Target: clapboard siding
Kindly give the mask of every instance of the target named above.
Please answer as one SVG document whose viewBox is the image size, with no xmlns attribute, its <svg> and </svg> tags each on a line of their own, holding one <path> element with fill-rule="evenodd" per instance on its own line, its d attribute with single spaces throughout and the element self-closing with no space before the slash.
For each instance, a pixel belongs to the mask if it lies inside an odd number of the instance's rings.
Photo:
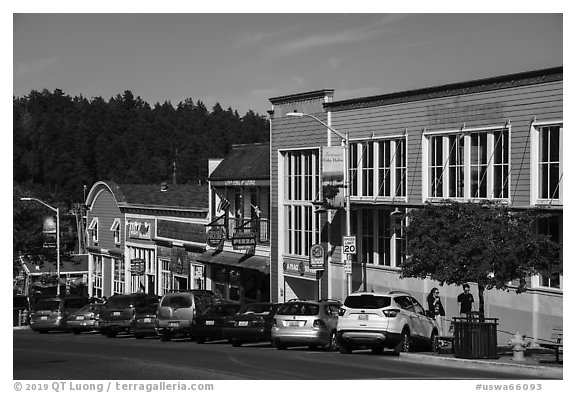
<svg viewBox="0 0 576 393">
<path fill-rule="evenodd" d="M 124 216 L 120 211 L 115 198 L 107 188 L 103 188 L 98 194 L 89 208 L 88 215 L 88 225 L 91 222 L 93 217 L 98 217 L 98 244 L 93 244 L 91 234 L 89 237 L 89 245 L 105 249 L 123 249 L 124 221 Z M 116 217 L 120 219 L 120 229 L 122 244 L 121 246 L 116 245 L 113 232 L 110 229 Z"/>
<path fill-rule="evenodd" d="M 465 125 L 465 129 L 503 126 L 509 122 L 511 126 L 510 144 L 511 148 L 510 163 L 510 195 L 512 205 L 528 205 L 530 200 L 530 127 L 532 120 L 543 121 L 561 120 L 563 116 L 563 86 L 561 81 L 556 82 L 457 96 L 364 108 L 342 110 L 331 113 L 333 127 L 344 133 L 349 133 L 351 140 L 382 137 L 407 133 L 408 137 L 407 153 L 408 161 L 408 202 L 413 203 L 422 203 L 422 132 L 457 130 Z"/>
</svg>

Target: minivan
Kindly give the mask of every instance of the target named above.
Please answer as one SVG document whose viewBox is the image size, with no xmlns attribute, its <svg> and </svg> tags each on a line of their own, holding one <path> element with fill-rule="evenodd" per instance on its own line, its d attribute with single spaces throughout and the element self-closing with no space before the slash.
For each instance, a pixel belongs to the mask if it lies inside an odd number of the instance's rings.
<svg viewBox="0 0 576 393">
<path fill-rule="evenodd" d="M 89 303 L 87 298 L 72 296 L 63 296 L 61 297 L 50 297 L 38 299 L 34 307 L 32 315 L 30 319 L 30 326 L 32 330 L 41 333 L 45 333 L 52 330 L 67 330 L 66 322 L 69 315 Z"/>
<path fill-rule="evenodd" d="M 147 310 L 151 307 L 157 307 L 158 303 L 158 296 L 153 294 L 141 293 L 134 293 L 130 294 L 119 294 L 111 296 L 102 307 L 99 317 L 99 326 L 100 332 L 110 338 L 116 337 L 118 333 L 122 332 L 127 333 L 133 333 L 136 320 L 136 315 Z"/>
<path fill-rule="evenodd" d="M 160 301 L 158 309 L 156 322 L 157 328 L 161 341 L 169 341 L 171 338 L 181 336 L 191 336 L 190 328 L 195 322 L 196 317 L 202 313 L 209 307 L 214 304 L 222 303 L 222 299 L 213 292 L 209 290 L 187 290 L 183 291 L 176 291 L 165 294 Z"/>
</svg>

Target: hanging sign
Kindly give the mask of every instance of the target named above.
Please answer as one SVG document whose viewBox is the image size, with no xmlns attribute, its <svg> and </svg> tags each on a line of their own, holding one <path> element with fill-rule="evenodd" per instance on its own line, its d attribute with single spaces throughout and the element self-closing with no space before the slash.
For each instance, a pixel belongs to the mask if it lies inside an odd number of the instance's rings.
<svg viewBox="0 0 576 393">
<path fill-rule="evenodd" d="M 309 255 L 310 255 L 309 260 L 309 268 L 312 270 L 325 270 L 325 252 L 324 247 L 320 244 L 316 244 L 311 247 Z"/>
</svg>

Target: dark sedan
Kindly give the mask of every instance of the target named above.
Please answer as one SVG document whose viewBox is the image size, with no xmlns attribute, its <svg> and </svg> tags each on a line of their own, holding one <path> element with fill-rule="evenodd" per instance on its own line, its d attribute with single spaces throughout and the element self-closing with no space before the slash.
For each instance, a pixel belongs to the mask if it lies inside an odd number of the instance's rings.
<svg viewBox="0 0 576 393">
<path fill-rule="evenodd" d="M 202 314 L 197 317 L 195 324 L 191 326 L 190 332 L 192 338 L 195 338 L 198 344 L 202 344 L 209 340 L 220 340 L 224 338 L 223 332 L 224 322 L 227 318 L 236 314 L 242 306 L 239 304 L 218 304 L 210 307 Z"/>
<path fill-rule="evenodd" d="M 224 324 L 224 337 L 236 347 L 240 346 L 246 342 L 256 342 L 271 341 L 271 330 L 273 323 L 273 318 L 281 303 L 254 303 L 243 306 L 236 315 L 227 318 Z"/>
<path fill-rule="evenodd" d="M 158 303 L 151 303 L 143 309 L 138 311 L 135 316 L 134 333 L 136 339 L 141 339 L 147 336 L 158 336 L 158 333 L 156 325 L 157 323 L 157 311 Z"/>
</svg>

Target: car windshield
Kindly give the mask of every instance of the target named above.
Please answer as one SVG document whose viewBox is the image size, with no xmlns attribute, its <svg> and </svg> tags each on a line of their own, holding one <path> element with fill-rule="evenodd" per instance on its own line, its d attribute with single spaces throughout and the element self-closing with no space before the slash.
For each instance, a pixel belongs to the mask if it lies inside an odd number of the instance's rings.
<svg viewBox="0 0 576 393">
<path fill-rule="evenodd" d="M 88 313 L 93 312 L 97 311 L 96 310 L 93 304 L 89 304 L 85 306 L 76 311 L 77 314 Z"/>
<path fill-rule="evenodd" d="M 165 296 L 161 303 L 161 307 L 182 308 L 186 308 L 191 307 L 192 304 L 190 296 L 180 295 L 169 295 Z"/>
<path fill-rule="evenodd" d="M 139 313 L 148 313 L 146 314 L 154 313 L 157 311 L 158 303 L 150 303 L 138 310 Z"/>
<path fill-rule="evenodd" d="M 229 316 L 233 315 L 237 313 L 240 307 L 239 305 L 231 304 L 217 304 L 219 305 L 214 305 L 207 308 L 203 314 L 204 315 L 220 315 Z"/>
<path fill-rule="evenodd" d="M 318 315 L 319 311 L 319 305 L 311 303 L 292 302 L 286 303 L 281 306 L 278 310 L 277 315 L 292 315 L 309 316 Z"/>
<path fill-rule="evenodd" d="M 105 307 L 110 308 L 129 308 L 132 304 L 133 306 L 134 299 L 130 297 L 118 297 L 112 296 L 112 297 L 108 299 L 105 305 Z"/>
<path fill-rule="evenodd" d="M 46 310 L 55 311 L 59 310 L 60 301 L 58 300 L 53 300 L 46 299 L 42 300 L 39 300 L 35 308 L 37 310 Z"/>
<path fill-rule="evenodd" d="M 269 314 L 272 309 L 272 305 L 270 304 L 248 304 L 250 305 L 245 305 L 239 312 L 239 314 L 262 314 L 266 315 Z"/>
<path fill-rule="evenodd" d="M 382 308 L 387 307 L 391 305 L 391 298 L 387 296 L 379 296 L 367 294 L 366 295 L 350 296 L 345 300 L 344 305 L 349 308 L 379 309 Z"/>
</svg>

